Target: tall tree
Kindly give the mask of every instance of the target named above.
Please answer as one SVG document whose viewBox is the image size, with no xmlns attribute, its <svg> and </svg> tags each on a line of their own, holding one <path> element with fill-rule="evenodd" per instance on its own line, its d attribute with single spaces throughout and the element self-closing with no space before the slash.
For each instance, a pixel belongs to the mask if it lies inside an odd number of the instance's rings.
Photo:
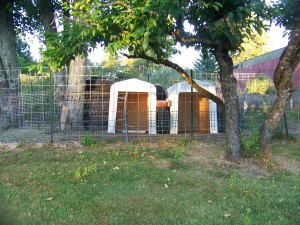
<svg viewBox="0 0 300 225">
<path fill-rule="evenodd" d="M 79 45 L 71 46 L 74 40 L 80 39 L 82 43 L 88 43 L 92 46 L 99 42 L 104 45 L 112 52 L 122 51 L 127 58 L 143 58 L 157 64 L 161 64 L 174 69 L 193 87 L 202 95 L 211 99 L 225 108 L 225 120 L 227 141 L 228 147 L 226 153 L 226 159 L 233 161 L 239 161 L 241 154 L 241 149 L 238 99 L 236 89 L 236 80 L 233 75 L 233 63 L 229 53 L 239 49 L 248 30 L 255 28 L 260 31 L 264 27 L 263 20 L 265 16 L 265 4 L 263 0 L 231 1 L 194 1 L 190 0 L 178 1 L 169 0 L 161 1 L 152 0 L 112 1 L 97 1 L 83 0 L 74 2 L 72 9 L 72 19 L 82 26 L 82 30 L 79 34 L 74 32 L 66 34 L 68 38 L 62 36 L 56 47 L 62 55 L 54 60 L 69 58 L 60 50 L 67 49 L 68 54 L 81 52 Z M 196 84 L 180 66 L 170 61 L 169 56 L 176 52 L 176 43 L 190 47 L 211 49 L 218 63 L 220 71 L 220 80 L 225 104 L 218 98 Z M 195 28 L 192 32 L 187 31 L 184 26 L 186 22 Z"/>
<path fill-rule="evenodd" d="M 19 100 L 18 91 L 19 86 L 18 73 L 18 63 L 17 58 L 16 37 L 13 12 L 14 6 L 14 1 L 6 0 L 1 0 L 0 3 L 0 63 L 0 133 L 11 126 L 17 126 L 17 120 Z"/>
<path fill-rule="evenodd" d="M 211 80 L 215 81 L 217 72 L 218 72 L 218 65 L 214 55 L 210 52 L 209 51 L 205 51 L 200 53 L 200 58 L 199 58 L 193 63 L 195 72 L 200 73 L 202 79 Z"/>
<path fill-rule="evenodd" d="M 278 4 L 275 4 L 276 9 L 275 13 L 275 18 L 278 24 L 285 27 L 287 30 L 291 30 L 288 44 L 284 50 L 276 67 L 274 74 L 274 83 L 277 90 L 277 97 L 266 118 L 260 128 L 260 143 L 264 151 L 267 160 L 270 156 L 270 151 L 269 144 L 274 131 L 281 119 L 289 103 L 292 96 L 294 90 L 292 83 L 292 78 L 295 70 L 300 61 L 300 0 L 284 0 Z"/>
<path fill-rule="evenodd" d="M 83 128 L 83 120 L 85 79 L 85 56 L 79 55 L 73 55 L 69 62 L 65 62 L 68 68 L 66 75 L 64 72 L 57 73 L 55 77 L 56 93 L 60 100 L 59 105 L 65 105 L 68 109 L 68 120 L 69 124 L 73 130 L 79 128 Z M 58 24 L 56 24 L 56 15 L 60 13 L 69 19 L 70 15 L 70 9 L 64 10 L 64 9 L 59 1 L 51 0 L 39 0 L 37 3 L 39 11 L 40 18 L 43 25 L 44 36 L 45 42 L 47 48 L 51 48 L 51 44 L 49 40 L 58 35 Z M 63 29 L 68 30 L 72 29 L 72 24 L 70 20 L 65 21 Z M 63 4 L 68 4 L 68 1 L 63 1 Z"/>
</svg>

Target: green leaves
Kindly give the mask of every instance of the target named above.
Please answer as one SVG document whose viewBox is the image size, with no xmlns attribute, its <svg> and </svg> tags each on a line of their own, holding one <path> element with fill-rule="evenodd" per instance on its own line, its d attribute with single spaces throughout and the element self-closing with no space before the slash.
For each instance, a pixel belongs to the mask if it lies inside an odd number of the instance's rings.
<svg viewBox="0 0 300 225">
<path fill-rule="evenodd" d="M 223 5 L 219 2 L 215 2 L 210 5 L 217 11 L 219 11 L 221 7 L 222 9 Z"/>
<path fill-rule="evenodd" d="M 128 50 L 130 54 L 150 53 L 160 58 L 162 57 L 166 59 L 173 52 L 177 41 L 186 46 L 203 46 L 212 47 L 221 40 L 223 47 L 232 50 L 238 49 L 242 42 L 245 35 L 250 33 L 250 28 L 255 27 L 259 33 L 265 28 L 261 21 L 262 21 L 264 5 L 255 1 L 203 1 L 196 3 L 192 3 L 186 0 L 182 1 L 174 1 L 168 0 L 158 1 L 152 0 L 130 1 L 115 1 L 111 3 L 105 3 L 97 1 L 87 3 L 87 0 L 77 1 L 71 5 L 65 5 L 71 14 L 72 20 L 69 19 L 65 20 L 67 30 L 65 30 L 59 34 L 57 39 L 54 43 L 53 50 L 59 50 L 52 62 L 59 60 L 58 65 L 65 63 L 76 54 L 80 54 L 87 50 L 89 46 L 94 46 L 98 43 L 102 43 L 113 55 L 120 50 Z M 195 29 L 192 34 L 184 31 L 181 26 L 185 23 L 190 23 Z M 181 35 L 188 37 L 194 36 L 193 42 L 183 42 L 178 38 L 179 30 Z M 48 53 L 55 54 L 50 49 Z M 203 40 L 210 40 L 204 43 Z M 256 15 L 255 19 L 251 15 Z"/>
</svg>

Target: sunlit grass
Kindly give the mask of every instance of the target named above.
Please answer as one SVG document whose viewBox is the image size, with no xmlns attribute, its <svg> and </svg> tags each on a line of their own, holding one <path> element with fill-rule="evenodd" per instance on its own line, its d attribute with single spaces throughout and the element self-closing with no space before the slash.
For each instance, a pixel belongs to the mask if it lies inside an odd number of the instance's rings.
<svg viewBox="0 0 300 225">
<path fill-rule="evenodd" d="M 286 172 L 275 172 L 269 176 L 260 179 L 240 176 L 238 165 L 213 162 L 221 153 L 213 147 L 205 146 L 197 148 L 197 157 L 191 158 L 189 150 L 190 145 L 185 146 L 173 144 L 160 147 L 141 143 L 125 144 L 100 144 L 102 145 L 62 150 L 49 146 L 39 149 L 31 148 L 20 151 L 0 151 L 0 201 L 3 207 L 9 210 L 5 217 L 17 224 L 281 224 L 300 224 L 300 179 L 299 175 Z M 195 161 L 194 159 L 206 154 L 210 155 L 209 160 Z M 286 157 L 292 157 L 295 153 L 291 153 Z M 291 152 L 298 151 L 292 147 Z"/>
</svg>

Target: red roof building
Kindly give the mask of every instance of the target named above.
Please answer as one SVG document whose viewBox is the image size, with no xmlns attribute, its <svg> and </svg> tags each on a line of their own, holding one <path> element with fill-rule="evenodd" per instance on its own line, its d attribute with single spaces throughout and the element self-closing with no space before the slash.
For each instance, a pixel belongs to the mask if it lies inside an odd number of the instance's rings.
<svg viewBox="0 0 300 225">
<path fill-rule="evenodd" d="M 258 75 L 259 74 L 263 74 L 267 75 L 272 78 L 273 78 L 274 72 L 284 48 L 281 48 L 262 55 L 236 64 L 234 69 L 234 73 L 238 81 L 239 85 L 244 84 L 243 80 L 244 81 L 247 81 L 252 78 Z M 293 85 L 295 89 L 300 89 L 300 63 L 299 63 L 294 73 L 293 80 Z"/>
</svg>

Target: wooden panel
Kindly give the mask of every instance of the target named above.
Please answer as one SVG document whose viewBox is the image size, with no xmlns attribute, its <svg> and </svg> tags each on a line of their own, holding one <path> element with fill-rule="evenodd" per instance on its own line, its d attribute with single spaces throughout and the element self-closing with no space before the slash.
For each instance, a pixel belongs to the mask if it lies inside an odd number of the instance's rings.
<svg viewBox="0 0 300 225">
<path fill-rule="evenodd" d="M 193 96 L 193 109 L 191 113 L 191 93 L 180 93 L 179 95 L 178 112 L 178 131 L 179 133 L 186 132 L 190 132 L 191 130 L 191 125 L 192 115 L 193 117 L 193 129 L 195 132 L 204 133 L 208 133 L 210 132 L 209 109 L 209 100 L 206 98 L 202 98 L 198 93 L 194 93 Z"/>
<path fill-rule="evenodd" d="M 135 131 L 147 131 L 148 129 L 148 93 L 147 93 L 128 92 L 127 101 L 127 112 L 128 130 Z M 123 92 L 119 92 L 118 98 L 117 113 L 117 118 L 116 129 L 119 130 L 124 130 L 124 103 L 125 93 Z"/>
<path fill-rule="evenodd" d="M 209 108 L 209 99 L 207 98 L 199 98 L 199 128 L 198 132 L 203 133 L 210 133 L 210 117 Z"/>
</svg>

